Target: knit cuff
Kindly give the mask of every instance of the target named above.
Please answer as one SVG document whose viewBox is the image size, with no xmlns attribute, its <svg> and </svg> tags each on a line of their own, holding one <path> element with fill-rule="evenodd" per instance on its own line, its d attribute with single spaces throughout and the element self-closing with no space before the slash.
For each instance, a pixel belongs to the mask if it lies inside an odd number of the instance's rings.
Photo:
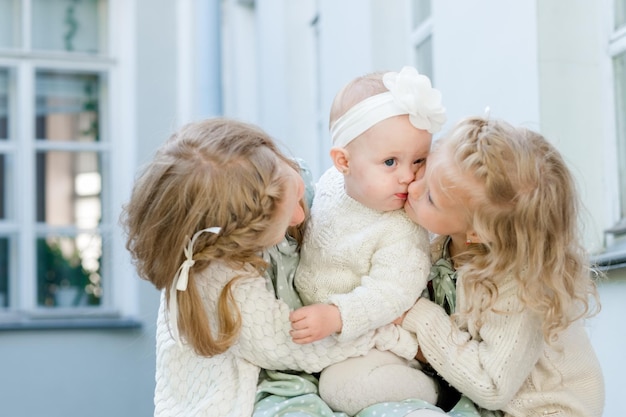
<svg viewBox="0 0 626 417">
<path fill-rule="evenodd" d="M 432 312 L 441 308 L 436 304 L 425 298 L 420 298 L 415 304 L 407 313 L 404 318 L 402 323 L 402 327 L 410 332 L 417 333 L 417 329 L 419 324 L 424 322 L 426 317 L 431 316 Z"/>
</svg>

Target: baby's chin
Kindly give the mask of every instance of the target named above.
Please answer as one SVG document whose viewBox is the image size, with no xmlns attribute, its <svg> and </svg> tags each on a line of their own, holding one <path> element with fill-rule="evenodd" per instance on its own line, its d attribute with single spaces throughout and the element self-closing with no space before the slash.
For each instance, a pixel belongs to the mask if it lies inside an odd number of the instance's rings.
<svg viewBox="0 0 626 417">
<path fill-rule="evenodd" d="M 405 200 L 399 199 L 397 199 L 383 206 L 380 210 L 379 208 L 380 211 L 387 212 L 395 211 L 404 209 L 406 203 Z"/>
</svg>

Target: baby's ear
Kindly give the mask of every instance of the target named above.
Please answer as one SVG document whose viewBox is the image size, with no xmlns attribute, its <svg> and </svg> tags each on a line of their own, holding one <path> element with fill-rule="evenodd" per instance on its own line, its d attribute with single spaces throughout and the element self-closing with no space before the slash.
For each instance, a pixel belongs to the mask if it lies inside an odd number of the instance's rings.
<svg viewBox="0 0 626 417">
<path fill-rule="evenodd" d="M 337 170 L 344 174 L 348 174 L 349 164 L 349 155 L 348 151 L 344 148 L 338 147 L 333 147 L 330 151 L 330 155 L 334 165 Z"/>
</svg>

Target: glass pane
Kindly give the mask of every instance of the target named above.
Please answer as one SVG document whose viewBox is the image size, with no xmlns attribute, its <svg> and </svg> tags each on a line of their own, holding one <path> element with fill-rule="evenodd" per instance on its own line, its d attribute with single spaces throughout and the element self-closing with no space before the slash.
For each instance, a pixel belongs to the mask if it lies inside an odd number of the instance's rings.
<svg viewBox="0 0 626 417">
<path fill-rule="evenodd" d="M 101 23 L 99 16 L 100 9 L 98 0 L 32 0 L 32 49 L 62 51 L 73 51 L 89 53 L 98 53 L 100 49 Z"/>
<path fill-rule="evenodd" d="M 96 74 L 87 74 L 46 71 L 39 71 L 36 77 L 36 138 L 41 140 L 62 141 L 95 142 L 99 140 L 99 83 L 100 76 Z"/>
<path fill-rule="evenodd" d="M 614 0 L 615 10 L 615 27 L 616 29 L 622 26 L 626 25 L 626 0 Z"/>
<path fill-rule="evenodd" d="M 9 98 L 8 94 L 9 90 L 9 70 L 5 68 L 0 68 L 0 140 L 8 140 L 8 132 L 9 124 L 8 126 L 9 106 Z"/>
<path fill-rule="evenodd" d="M 99 235 L 87 234 L 80 234 L 74 237 L 60 236 L 37 239 L 37 251 L 38 305 L 50 307 L 74 307 L 92 305 L 100 305 L 102 292 L 101 288 L 100 261 L 102 250 L 102 240 Z"/>
<path fill-rule="evenodd" d="M 431 16 L 431 4 L 430 0 L 413 0 L 413 29 L 414 29 L 424 22 L 427 19 Z"/>
<path fill-rule="evenodd" d="M 16 0 L 0 0 L 0 48 L 14 48 L 18 47 L 19 31 L 19 26 L 18 22 L 20 22 L 19 13 L 19 2 Z"/>
<path fill-rule="evenodd" d="M 617 135 L 618 149 L 617 149 L 619 173 L 620 196 L 621 208 L 621 215 L 622 219 L 626 218 L 626 52 L 624 52 L 614 58 L 614 65 L 615 83 L 616 89 L 615 93 L 616 101 L 616 113 L 615 117 L 617 122 Z"/>
<path fill-rule="evenodd" d="M 4 308 L 8 307 L 9 303 L 9 273 L 10 251 L 10 239 L 6 237 L 0 237 L 0 308 Z"/>
<path fill-rule="evenodd" d="M 434 84 L 433 76 L 432 55 L 432 36 L 428 36 L 423 42 L 416 46 L 416 66 L 419 72 L 429 77 Z"/>
<path fill-rule="evenodd" d="M 100 223 L 102 212 L 102 185 L 101 164 L 99 154 L 95 152 L 75 152 L 49 151 L 47 152 L 38 152 L 36 156 L 36 211 L 37 221 L 52 226 L 74 226 L 81 229 L 92 229 L 97 227 Z"/>
</svg>

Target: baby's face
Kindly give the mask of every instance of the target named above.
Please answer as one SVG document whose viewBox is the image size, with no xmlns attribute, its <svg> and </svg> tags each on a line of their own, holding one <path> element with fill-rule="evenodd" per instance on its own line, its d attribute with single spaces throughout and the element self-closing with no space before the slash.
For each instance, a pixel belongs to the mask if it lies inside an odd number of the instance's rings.
<svg viewBox="0 0 626 417">
<path fill-rule="evenodd" d="M 373 126 L 346 147 L 349 157 L 348 170 L 345 174 L 345 181 L 346 191 L 349 196 L 370 208 L 381 211 L 390 211 L 403 208 L 407 198 L 408 186 L 416 177 L 420 177 L 431 146 L 432 135 L 425 130 L 417 129 L 410 123 L 407 115 L 394 117 L 384 120 Z"/>
</svg>

